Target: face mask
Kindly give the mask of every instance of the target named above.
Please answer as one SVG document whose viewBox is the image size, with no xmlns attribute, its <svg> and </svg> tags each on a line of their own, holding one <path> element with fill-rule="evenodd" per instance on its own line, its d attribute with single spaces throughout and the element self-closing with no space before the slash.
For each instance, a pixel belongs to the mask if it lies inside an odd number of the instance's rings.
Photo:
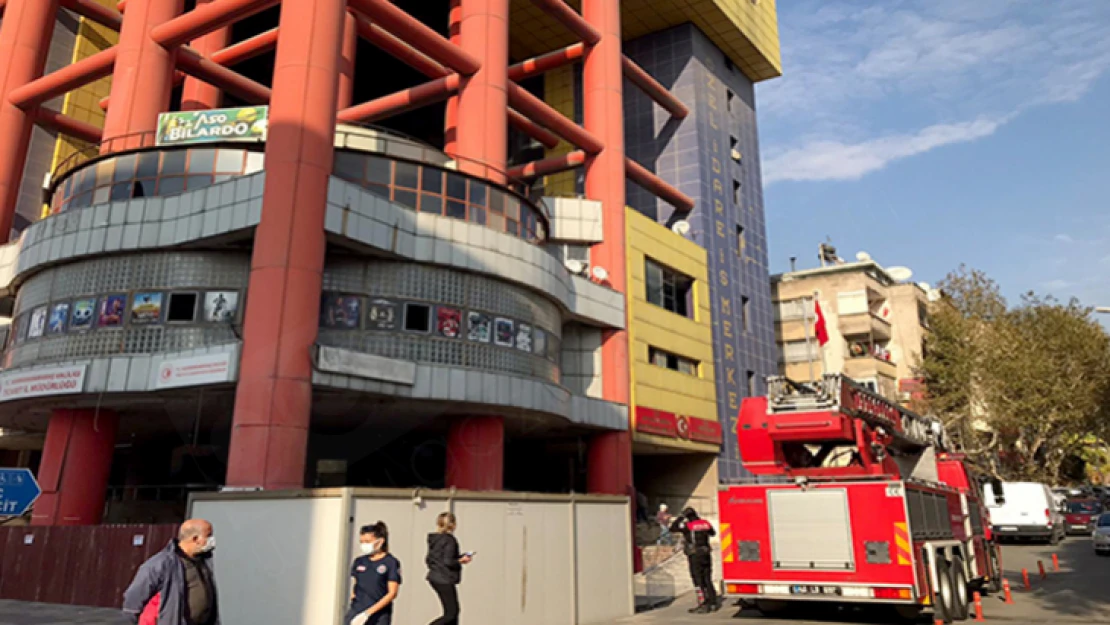
<svg viewBox="0 0 1110 625">
<path fill-rule="evenodd" d="M 372 543 L 360 543 L 360 549 L 363 554 L 367 555 L 371 555 L 375 554 L 379 552 L 381 543 L 379 542 Z"/>
<path fill-rule="evenodd" d="M 198 549 L 198 553 L 208 553 L 214 550 L 216 544 L 216 540 L 214 536 L 209 536 L 204 544 Z"/>
</svg>

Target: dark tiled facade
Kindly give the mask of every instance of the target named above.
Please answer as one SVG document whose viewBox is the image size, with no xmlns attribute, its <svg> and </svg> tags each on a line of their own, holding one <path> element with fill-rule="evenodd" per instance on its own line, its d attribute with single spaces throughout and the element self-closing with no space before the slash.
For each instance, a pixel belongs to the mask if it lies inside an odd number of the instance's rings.
<svg viewBox="0 0 1110 625">
<path fill-rule="evenodd" d="M 708 251 L 719 419 L 726 427 L 719 469 L 721 481 L 747 476 L 740 463 L 735 431 L 740 400 L 751 393 L 764 394 L 764 379 L 775 372 L 775 348 L 753 83 L 728 61 L 697 27 L 688 24 L 625 43 L 625 53 L 652 74 L 690 108 L 690 116 L 679 122 L 626 82 L 625 103 L 625 133 L 627 154 L 697 201 L 695 209 L 688 216 L 675 215 L 672 207 L 630 182 L 628 205 L 666 225 L 682 217 L 691 225 L 689 236 Z"/>
</svg>

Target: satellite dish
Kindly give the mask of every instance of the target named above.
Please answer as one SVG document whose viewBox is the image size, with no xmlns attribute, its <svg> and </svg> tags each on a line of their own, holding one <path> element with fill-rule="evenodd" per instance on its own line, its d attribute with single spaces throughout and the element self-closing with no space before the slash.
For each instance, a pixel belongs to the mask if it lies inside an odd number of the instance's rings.
<svg viewBox="0 0 1110 625">
<path fill-rule="evenodd" d="M 897 282 L 904 282 L 909 280 L 913 274 L 912 270 L 906 267 L 896 266 L 887 269 L 888 275 Z"/>
<path fill-rule="evenodd" d="M 569 271 L 573 274 L 580 275 L 585 269 L 585 264 L 581 260 L 573 259 L 568 259 L 564 261 L 564 265 L 568 271 Z"/>
<path fill-rule="evenodd" d="M 607 270 L 600 266 L 594 266 L 591 273 L 596 280 L 600 282 L 607 280 L 608 276 Z"/>
<path fill-rule="evenodd" d="M 671 226 L 671 230 L 675 233 L 679 235 L 684 236 L 689 233 L 690 229 L 690 223 L 684 220 L 678 220 Z"/>
<path fill-rule="evenodd" d="M 871 261 L 872 259 L 871 255 L 865 251 L 861 251 L 856 254 L 856 259 L 860 262 L 864 262 Z"/>
<path fill-rule="evenodd" d="M 917 285 L 924 291 L 927 293 L 932 289 L 931 285 L 927 282 L 919 282 Z"/>
</svg>

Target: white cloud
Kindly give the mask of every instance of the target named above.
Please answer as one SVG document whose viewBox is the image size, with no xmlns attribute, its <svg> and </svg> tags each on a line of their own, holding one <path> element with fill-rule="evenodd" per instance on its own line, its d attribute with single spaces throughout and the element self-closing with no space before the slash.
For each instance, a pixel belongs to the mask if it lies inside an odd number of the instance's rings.
<svg viewBox="0 0 1110 625">
<path fill-rule="evenodd" d="M 1030 107 L 1075 102 L 1110 68 L 1110 0 L 1071 0 L 1063 4 L 1016 0 L 912 0 L 894 3 L 877 0 L 869 7 L 845 0 L 803 0 L 780 8 L 784 77 L 760 84 L 758 92 L 762 135 L 770 171 L 764 182 L 854 179 L 878 170 L 890 162 L 944 146 L 988 137 L 1006 122 Z"/>
<path fill-rule="evenodd" d="M 1067 244 L 1073 243 L 1074 241 L 1072 237 L 1066 234 L 1061 233 L 1057 234 L 1053 237 L 1056 242 Z"/>
<path fill-rule="evenodd" d="M 763 162 L 764 182 L 768 184 L 779 181 L 854 180 L 884 167 L 889 163 L 947 145 L 975 140 L 992 134 L 1008 120 L 979 119 L 974 121 L 930 126 L 912 134 L 899 134 L 884 136 L 853 144 L 824 140 L 813 141 L 771 156 Z"/>
</svg>

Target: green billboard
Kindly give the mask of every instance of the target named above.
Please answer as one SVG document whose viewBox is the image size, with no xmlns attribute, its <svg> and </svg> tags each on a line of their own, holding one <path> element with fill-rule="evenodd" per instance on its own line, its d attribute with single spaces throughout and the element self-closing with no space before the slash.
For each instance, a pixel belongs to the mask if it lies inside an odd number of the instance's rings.
<svg viewBox="0 0 1110 625">
<path fill-rule="evenodd" d="M 163 113 L 158 117 L 157 146 L 178 145 L 212 142 L 257 142 L 265 140 L 268 120 L 268 107 L 264 106 Z"/>
</svg>

